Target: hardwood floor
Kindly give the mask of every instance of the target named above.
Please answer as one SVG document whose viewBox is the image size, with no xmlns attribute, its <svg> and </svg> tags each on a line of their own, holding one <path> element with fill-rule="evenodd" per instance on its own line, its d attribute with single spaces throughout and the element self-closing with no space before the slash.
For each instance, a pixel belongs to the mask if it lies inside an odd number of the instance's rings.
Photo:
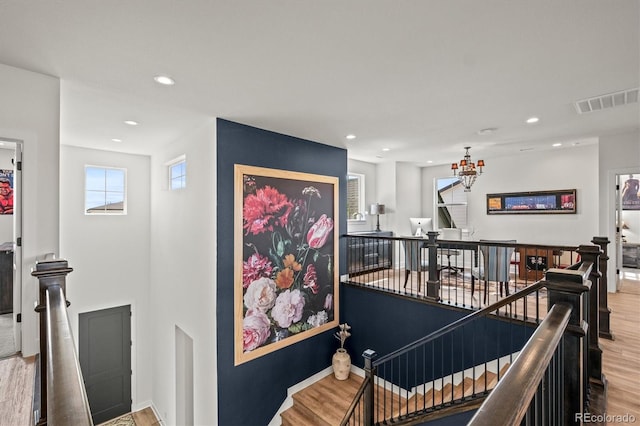
<svg viewBox="0 0 640 426">
<path fill-rule="evenodd" d="M 602 362 L 602 370 L 608 382 L 607 415 L 620 415 L 629 414 L 635 416 L 637 422 L 640 422 L 640 398 L 638 398 L 640 381 L 640 269 L 635 269 L 636 279 L 623 279 L 619 293 L 608 293 L 608 304 L 611 310 L 610 327 L 615 340 L 599 339 L 600 345 L 603 351 Z"/>
<path fill-rule="evenodd" d="M 0 425 L 25 426 L 33 424 L 32 417 L 32 402 L 35 371 L 35 356 L 26 358 L 18 356 L 14 356 L 0 360 Z"/>
</svg>

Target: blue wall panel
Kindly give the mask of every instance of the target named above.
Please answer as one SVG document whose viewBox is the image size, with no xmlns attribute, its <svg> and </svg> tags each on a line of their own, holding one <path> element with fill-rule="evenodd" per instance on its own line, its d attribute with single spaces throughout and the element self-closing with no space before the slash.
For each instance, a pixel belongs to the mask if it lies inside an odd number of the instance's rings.
<svg viewBox="0 0 640 426">
<path fill-rule="evenodd" d="M 234 193 L 234 164 L 240 164 L 339 177 L 341 207 L 346 203 L 347 150 L 304 140 L 224 120 L 217 119 L 217 231 L 218 263 L 217 277 L 218 365 L 219 425 L 264 425 L 269 422 L 286 397 L 287 388 L 329 366 L 337 344 L 332 331 L 313 337 L 238 366 L 234 366 L 233 287 L 234 262 L 233 255 Z M 341 240 L 339 265 L 340 275 L 346 272 L 345 242 Z M 346 217 L 342 214 L 339 220 L 339 235 L 346 232 Z"/>
</svg>

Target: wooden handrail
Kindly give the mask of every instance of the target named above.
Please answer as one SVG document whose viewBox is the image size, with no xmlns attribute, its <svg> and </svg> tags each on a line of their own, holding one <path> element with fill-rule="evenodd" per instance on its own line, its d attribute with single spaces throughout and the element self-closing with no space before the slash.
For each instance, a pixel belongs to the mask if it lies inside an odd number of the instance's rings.
<svg viewBox="0 0 640 426">
<path fill-rule="evenodd" d="M 345 426 L 349 424 L 351 417 L 359 403 L 362 401 L 363 395 L 365 391 L 368 387 L 373 385 L 369 377 L 366 375 L 363 381 L 357 391 L 355 395 L 340 424 L 340 426 Z"/>
<path fill-rule="evenodd" d="M 47 288 L 46 295 L 47 337 L 47 383 L 48 407 L 47 424 L 52 426 L 59 425 L 72 425 L 76 426 L 93 425 L 91 414 L 85 389 L 82 374 L 76 353 L 68 317 L 66 302 L 61 286 L 54 285 Z"/>
<path fill-rule="evenodd" d="M 524 416 L 543 376 L 569 322 L 571 307 L 564 304 L 555 304 L 524 347 L 519 355 L 503 377 L 468 424 L 474 426 L 505 426 L 519 424 Z"/>
<path fill-rule="evenodd" d="M 36 414 L 35 421 L 37 425 L 64 426 L 69 425 L 80 426 L 93 425 L 90 409 L 68 317 L 67 310 L 69 304 L 65 297 L 66 275 L 72 271 L 66 260 L 48 260 L 37 263 L 32 275 L 39 279 L 39 303 L 35 310 L 40 314 L 40 352 L 39 356 L 40 384 L 40 393 L 39 410 Z"/>
</svg>

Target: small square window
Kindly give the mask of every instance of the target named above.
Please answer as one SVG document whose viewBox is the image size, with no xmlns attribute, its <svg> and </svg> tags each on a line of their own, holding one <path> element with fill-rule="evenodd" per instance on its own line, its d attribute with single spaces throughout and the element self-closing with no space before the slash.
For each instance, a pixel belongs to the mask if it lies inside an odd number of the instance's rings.
<svg viewBox="0 0 640 426">
<path fill-rule="evenodd" d="M 174 190 L 182 189 L 186 187 L 186 158 L 182 156 L 168 163 L 169 173 L 169 189 Z"/>
<path fill-rule="evenodd" d="M 85 214 L 126 214 L 126 170 L 124 169 L 99 167 L 95 166 L 85 166 Z"/>
</svg>

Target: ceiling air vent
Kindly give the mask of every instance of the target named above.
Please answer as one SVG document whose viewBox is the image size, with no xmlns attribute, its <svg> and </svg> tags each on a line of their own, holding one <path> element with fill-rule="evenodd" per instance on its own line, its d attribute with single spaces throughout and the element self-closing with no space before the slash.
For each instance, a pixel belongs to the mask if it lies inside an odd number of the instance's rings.
<svg viewBox="0 0 640 426">
<path fill-rule="evenodd" d="M 579 114 L 583 114 L 610 108 L 617 107 L 632 103 L 638 103 L 639 88 L 631 89 L 599 96 L 582 100 L 575 102 L 576 109 Z"/>
</svg>

